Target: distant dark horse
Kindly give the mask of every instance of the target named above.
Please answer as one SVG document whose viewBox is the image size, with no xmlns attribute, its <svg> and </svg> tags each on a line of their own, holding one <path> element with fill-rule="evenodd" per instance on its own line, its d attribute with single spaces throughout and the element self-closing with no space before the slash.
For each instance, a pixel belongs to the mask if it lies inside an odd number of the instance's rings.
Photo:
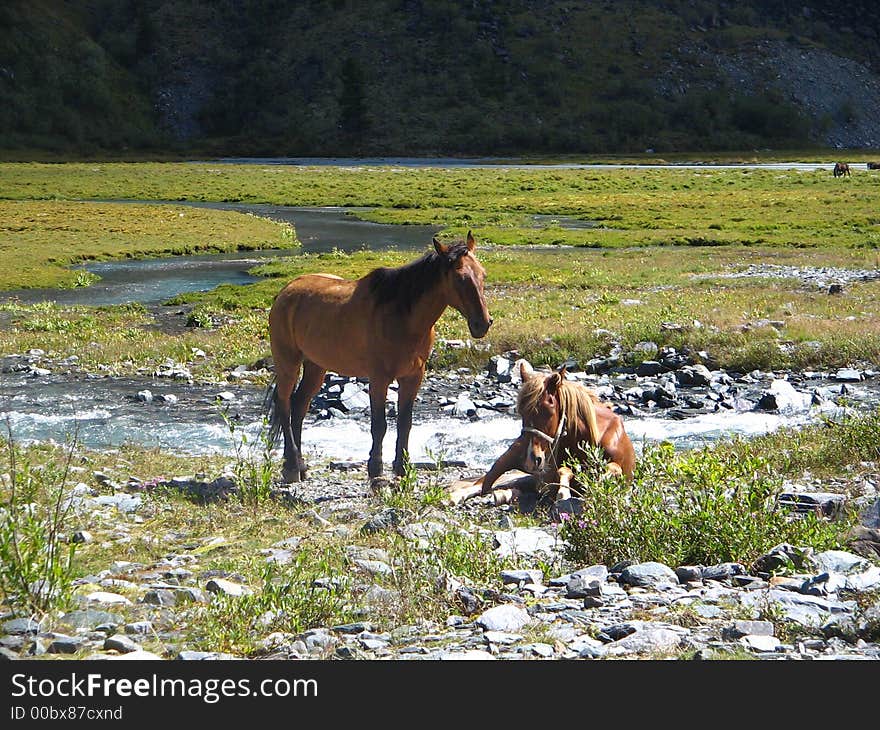
<svg viewBox="0 0 880 730">
<path fill-rule="evenodd" d="M 270 339 L 275 371 L 274 394 L 270 391 L 271 433 L 276 436 L 280 428 L 284 441 L 283 481 L 298 482 L 307 474 L 301 454 L 302 423 L 311 401 L 320 388 L 326 371 L 369 379 L 372 446 L 367 468 L 370 478 L 382 474 L 382 442 L 386 432 L 385 406 L 388 387 L 395 378 L 398 383 L 397 438 L 393 472 L 403 476 L 414 401 L 424 376 L 425 365 L 434 344 L 434 326 L 447 307 L 453 307 L 465 317 L 472 337 L 483 338 L 492 323 L 483 294 L 485 270 L 475 256 L 475 240 L 469 231 L 466 241 L 446 245 L 434 238 L 433 248 L 419 259 L 398 268 L 378 268 L 358 280 L 347 280 L 332 274 L 305 274 L 290 281 L 275 298 L 269 316 Z"/>
<path fill-rule="evenodd" d="M 880 170 L 880 162 L 867 162 L 866 166 L 868 170 Z"/>
<path fill-rule="evenodd" d="M 846 163 L 836 162 L 833 171 L 833 175 L 835 178 L 843 176 L 851 176 L 849 165 Z"/>
</svg>

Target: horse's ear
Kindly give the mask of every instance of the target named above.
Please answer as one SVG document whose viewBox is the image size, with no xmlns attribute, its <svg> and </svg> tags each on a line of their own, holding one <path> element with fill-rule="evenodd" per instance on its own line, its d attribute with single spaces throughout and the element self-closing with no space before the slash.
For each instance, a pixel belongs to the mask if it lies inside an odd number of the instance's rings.
<svg viewBox="0 0 880 730">
<path fill-rule="evenodd" d="M 468 251 L 472 253 L 476 246 L 475 240 L 473 236 L 471 231 L 469 229 L 466 240 Z"/>
<path fill-rule="evenodd" d="M 547 379 L 545 388 L 548 393 L 553 394 L 557 391 L 565 376 L 563 367 L 563 370 L 552 374 Z"/>
<path fill-rule="evenodd" d="M 442 256 L 447 254 L 448 250 L 448 247 L 442 243 L 435 237 L 431 240 L 437 253 Z"/>
<path fill-rule="evenodd" d="M 535 375 L 535 372 L 531 365 L 524 359 L 520 361 L 520 375 L 522 380 L 525 381 L 529 379 Z"/>
</svg>

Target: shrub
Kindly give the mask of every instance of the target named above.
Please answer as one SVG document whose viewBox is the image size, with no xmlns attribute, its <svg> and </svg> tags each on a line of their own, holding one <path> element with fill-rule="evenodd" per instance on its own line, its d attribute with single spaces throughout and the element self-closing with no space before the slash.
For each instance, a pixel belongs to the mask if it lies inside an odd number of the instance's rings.
<svg viewBox="0 0 880 730">
<path fill-rule="evenodd" d="M 42 466 L 33 465 L 13 442 L 11 427 L 7 421 L 8 440 L 6 446 L 8 474 L 2 475 L 2 508 L 0 512 L 0 589 L 5 603 L 17 613 L 44 613 L 57 605 L 61 605 L 69 598 L 72 578 L 72 562 L 76 546 L 72 541 L 65 542 L 65 530 L 72 502 L 64 499 L 64 491 L 68 476 L 74 445 L 70 446 L 66 461 L 60 466 L 49 464 Z"/>
<path fill-rule="evenodd" d="M 567 543 L 564 556 L 576 564 L 595 563 L 613 564 L 623 560 L 656 561 L 672 566 L 687 564 L 714 564 L 730 561 L 748 564 L 775 545 L 784 542 L 824 549 L 839 547 L 848 526 L 848 518 L 830 523 L 815 515 L 796 517 L 776 504 L 783 480 L 765 455 L 734 448 L 709 448 L 677 454 L 670 443 L 646 444 L 631 485 L 618 478 L 582 479 L 586 486 L 583 512 L 575 518 L 564 516 L 561 533 Z"/>
</svg>

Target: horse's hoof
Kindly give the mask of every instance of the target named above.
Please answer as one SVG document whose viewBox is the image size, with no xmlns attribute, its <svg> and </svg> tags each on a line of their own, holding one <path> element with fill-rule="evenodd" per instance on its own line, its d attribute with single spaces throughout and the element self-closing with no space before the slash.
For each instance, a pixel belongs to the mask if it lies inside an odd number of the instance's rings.
<svg viewBox="0 0 880 730">
<path fill-rule="evenodd" d="M 282 471 L 281 479 L 283 484 L 298 483 L 301 481 L 301 473 L 299 469 L 291 470 L 286 470 L 286 469 Z"/>
</svg>

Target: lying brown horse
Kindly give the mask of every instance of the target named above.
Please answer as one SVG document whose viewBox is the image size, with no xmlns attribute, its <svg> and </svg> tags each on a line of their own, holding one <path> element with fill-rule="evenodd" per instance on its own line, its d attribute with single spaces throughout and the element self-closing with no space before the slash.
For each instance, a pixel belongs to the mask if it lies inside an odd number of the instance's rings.
<svg viewBox="0 0 880 730">
<path fill-rule="evenodd" d="M 382 474 L 382 441 L 387 430 L 385 406 L 388 387 L 395 378 L 398 383 L 397 441 L 393 469 L 395 474 L 403 475 L 414 402 L 434 340 L 434 325 L 449 305 L 465 316 L 471 335 L 482 339 L 492 323 L 483 294 L 485 270 L 474 255 L 475 241 L 470 231 L 465 241 L 446 245 L 434 238 L 433 249 L 417 260 L 398 268 L 378 268 L 358 280 L 346 280 L 331 274 L 306 274 L 293 279 L 275 298 L 269 316 L 270 339 L 275 371 L 274 396 L 270 393 L 271 435 L 284 434 L 284 461 L 282 475 L 284 482 L 299 481 L 307 474 L 301 454 L 302 424 L 310 403 L 322 385 L 326 370 L 369 379 L 372 446 L 368 463 L 369 477 Z"/>
<path fill-rule="evenodd" d="M 622 418 L 585 386 L 565 379 L 565 368 L 548 375 L 536 372 L 527 362 L 521 360 L 520 371 L 523 381 L 517 397 L 517 411 L 522 419 L 522 433 L 481 479 L 469 484 L 458 482 L 451 500 L 456 503 L 471 496 L 490 493 L 499 477 L 512 470 L 520 470 L 537 478 L 539 491 L 546 491 L 543 487 L 555 487 L 557 500 L 569 497 L 573 471 L 564 464 L 569 459 L 583 464 L 587 459 L 586 449 L 597 446 L 601 448 L 607 463 L 605 475 L 622 475 L 628 480 L 632 478 L 635 464 L 634 448 L 624 429 Z M 500 490 L 496 495 L 496 504 L 507 502 L 514 496 L 509 490 Z"/>
<path fill-rule="evenodd" d="M 846 163 L 836 162 L 833 171 L 833 176 L 836 178 L 842 176 L 851 176 L 850 169 L 849 165 Z"/>
</svg>

